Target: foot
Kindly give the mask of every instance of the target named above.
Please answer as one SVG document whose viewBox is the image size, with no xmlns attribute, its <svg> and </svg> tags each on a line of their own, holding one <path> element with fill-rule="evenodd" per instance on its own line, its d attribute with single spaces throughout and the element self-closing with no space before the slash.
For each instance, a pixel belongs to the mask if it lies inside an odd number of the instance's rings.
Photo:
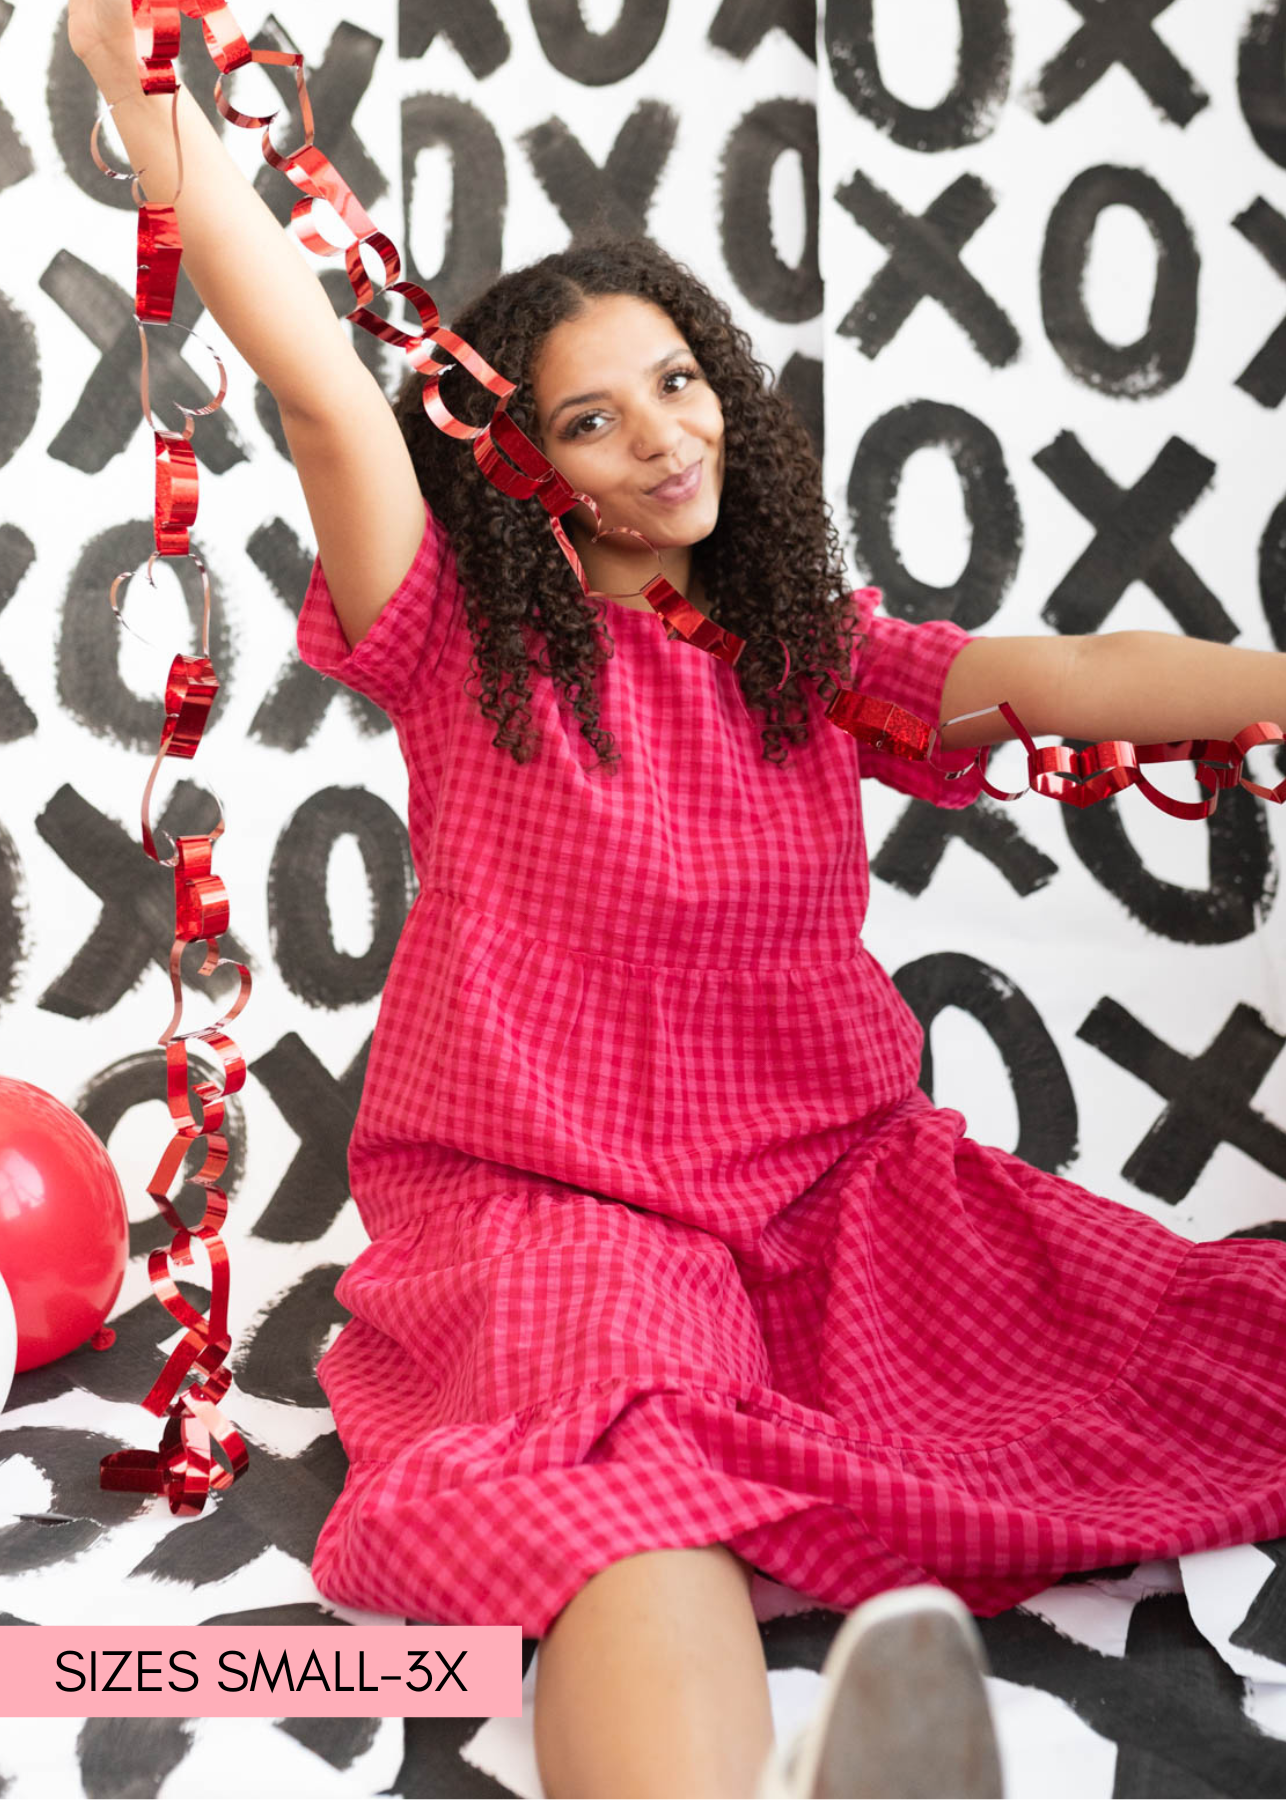
<svg viewBox="0 0 1286 1800">
<path fill-rule="evenodd" d="M 840 1627 L 822 1669 L 824 1688 L 818 1711 L 794 1742 L 784 1761 L 772 1753 L 762 1775 L 758 1800 L 777 1795 L 787 1800 L 861 1800 L 878 1796 L 888 1800 L 997 1800 L 1003 1793 L 999 1755 L 985 1687 L 986 1657 L 973 1617 L 953 1593 L 932 1585 L 889 1590 L 855 1609 Z"/>
</svg>

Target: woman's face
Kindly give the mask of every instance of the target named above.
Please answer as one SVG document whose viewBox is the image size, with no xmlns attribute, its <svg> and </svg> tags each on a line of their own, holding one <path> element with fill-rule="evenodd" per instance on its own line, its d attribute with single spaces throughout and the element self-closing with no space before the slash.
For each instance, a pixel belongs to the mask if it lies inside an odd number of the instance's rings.
<svg viewBox="0 0 1286 1800">
<path fill-rule="evenodd" d="M 582 313 L 552 329 L 543 345 L 532 377 L 537 429 L 543 452 L 574 489 L 591 495 L 599 506 L 604 527 L 629 526 L 657 546 L 667 577 L 682 588 L 692 546 L 710 534 L 716 524 L 724 474 L 723 409 L 681 333 L 666 313 L 648 301 L 622 294 L 590 299 Z M 581 543 L 594 528 L 593 516 L 582 504 L 569 515 Z M 612 562 L 630 541 L 615 540 Z"/>
</svg>

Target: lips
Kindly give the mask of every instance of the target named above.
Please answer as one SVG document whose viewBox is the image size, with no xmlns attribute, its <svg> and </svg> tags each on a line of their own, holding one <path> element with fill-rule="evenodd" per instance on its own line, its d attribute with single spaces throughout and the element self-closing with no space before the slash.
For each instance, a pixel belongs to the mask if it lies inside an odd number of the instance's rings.
<svg viewBox="0 0 1286 1800">
<path fill-rule="evenodd" d="M 699 459 L 678 475 L 670 477 L 648 492 L 650 497 L 667 501 L 681 501 L 693 497 L 700 483 L 702 463 Z"/>
</svg>

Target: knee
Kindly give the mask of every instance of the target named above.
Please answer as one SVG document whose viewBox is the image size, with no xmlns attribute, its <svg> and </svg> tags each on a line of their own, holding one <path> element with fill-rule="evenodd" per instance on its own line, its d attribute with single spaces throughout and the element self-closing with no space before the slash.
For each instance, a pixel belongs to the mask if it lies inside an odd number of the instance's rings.
<svg viewBox="0 0 1286 1800">
<path fill-rule="evenodd" d="M 752 1584 L 757 1569 L 727 1545 L 722 1545 L 718 1547 L 725 1550 L 739 1568 L 745 1580 L 748 1590 Z"/>
<path fill-rule="evenodd" d="M 659 1577 L 664 1570 L 672 1581 L 681 1579 L 686 1583 L 695 1559 L 705 1566 L 720 1562 L 739 1572 L 748 1597 L 756 1569 L 727 1544 L 718 1543 L 680 1549 L 666 1548 L 636 1552 L 613 1561 L 589 1576 L 550 1620 L 542 1636 L 542 1642 L 553 1636 L 558 1625 L 572 1611 L 581 1619 L 603 1607 L 614 1609 L 620 1597 L 637 1592 L 652 1595 L 661 1584 Z"/>
</svg>

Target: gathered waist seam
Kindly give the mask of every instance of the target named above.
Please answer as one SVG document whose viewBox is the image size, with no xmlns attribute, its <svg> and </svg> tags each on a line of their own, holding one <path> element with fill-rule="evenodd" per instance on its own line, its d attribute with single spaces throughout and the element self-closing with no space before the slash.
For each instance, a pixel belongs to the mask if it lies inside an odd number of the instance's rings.
<svg viewBox="0 0 1286 1800">
<path fill-rule="evenodd" d="M 784 962 L 713 965 L 703 960 L 669 963 L 623 957 L 583 947 L 562 938 L 550 938 L 511 918 L 494 913 L 445 887 L 436 885 L 421 888 L 415 899 L 417 903 L 431 896 L 441 896 L 473 915 L 501 926 L 534 943 L 539 943 L 563 955 L 571 955 L 588 961 L 608 963 L 659 972 L 743 975 L 806 972 L 830 973 L 860 962 L 874 960 L 859 934 L 852 956 L 831 961 L 803 962 L 797 959 Z"/>
</svg>

